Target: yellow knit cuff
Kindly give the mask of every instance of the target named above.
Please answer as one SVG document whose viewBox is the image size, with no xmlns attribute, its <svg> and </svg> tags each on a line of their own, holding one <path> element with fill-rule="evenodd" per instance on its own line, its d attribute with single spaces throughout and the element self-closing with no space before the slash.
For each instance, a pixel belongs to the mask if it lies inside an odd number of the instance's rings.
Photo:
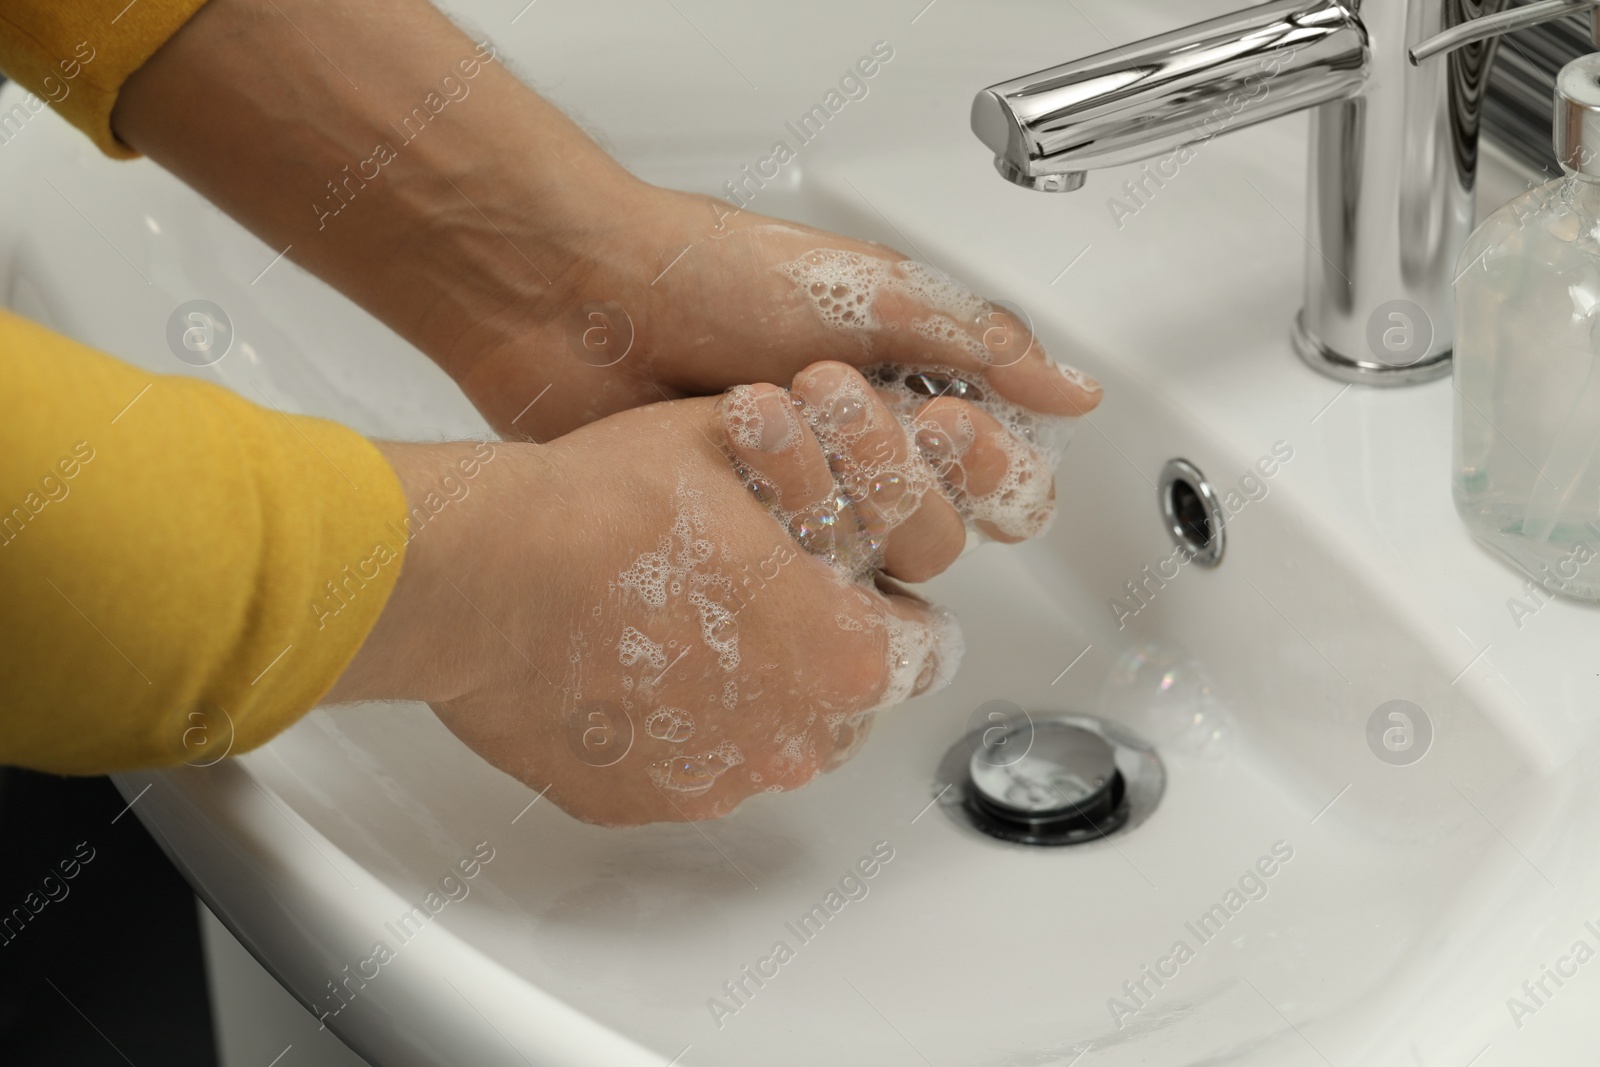
<svg viewBox="0 0 1600 1067">
<path fill-rule="evenodd" d="M 382 611 L 404 563 L 407 504 L 399 479 L 381 452 L 355 431 L 321 419 L 287 415 L 195 378 L 149 374 L 0 310 L 0 396 L 9 401 L 0 428 L 0 691 L 0 761 L 60 773 L 92 773 L 178 763 L 203 763 L 259 745 L 290 725 L 326 694 L 361 646 Z"/>
<path fill-rule="evenodd" d="M 232 655 L 221 661 L 199 696 L 212 707 L 229 711 L 234 755 L 263 744 L 294 723 L 325 696 L 360 649 L 387 602 L 404 564 L 408 507 L 403 487 L 384 455 L 367 439 L 340 424 L 309 416 L 291 416 L 264 409 L 223 388 L 206 387 L 210 441 L 228 435 L 238 469 L 254 478 L 263 528 L 250 616 Z M 164 741 L 184 727 L 168 721 L 155 733 Z M 194 745 L 179 745 L 183 762 L 197 762 Z"/>
<path fill-rule="evenodd" d="M 85 133 L 109 156 L 132 159 L 139 154 L 115 137 L 109 121 L 123 83 L 192 17 L 204 0 L 0 0 L 0 70 L 35 95 L 28 103 L 46 102 Z M 26 120 L 17 114 L 19 105 L 0 117 L 0 137 L 14 136 L 16 123 Z"/>
</svg>

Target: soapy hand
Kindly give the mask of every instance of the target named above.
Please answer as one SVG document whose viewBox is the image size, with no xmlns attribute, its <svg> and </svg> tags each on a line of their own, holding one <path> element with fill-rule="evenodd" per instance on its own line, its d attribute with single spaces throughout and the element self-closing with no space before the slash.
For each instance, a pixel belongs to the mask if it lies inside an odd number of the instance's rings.
<svg viewBox="0 0 1600 1067">
<path fill-rule="evenodd" d="M 619 410 L 671 398 L 716 394 L 737 384 L 784 383 L 813 362 L 832 359 L 858 368 L 891 363 L 910 370 L 939 366 L 1004 401 L 1040 414 L 1072 416 L 1090 412 L 1101 399 L 1098 383 L 1071 368 L 1054 364 L 1017 315 L 976 295 L 928 265 L 913 262 L 885 247 L 730 208 L 726 202 L 633 183 L 631 194 L 586 247 L 582 263 L 556 275 L 552 287 L 508 328 L 484 332 L 446 363 L 468 396 L 502 434 L 547 440 Z"/>
<path fill-rule="evenodd" d="M 851 581 L 818 555 L 802 550 L 733 472 L 724 437 L 730 414 L 709 398 L 629 410 L 542 446 L 501 442 L 470 493 L 412 542 L 391 603 L 330 699 L 427 699 L 446 726 L 488 761 L 534 787 L 578 818 L 610 825 L 717 817 L 755 793 L 793 789 L 847 757 L 864 738 L 872 712 L 946 684 L 961 655 L 960 632 L 950 615 L 871 580 Z M 413 499 L 433 489 L 470 445 L 382 445 Z M 824 493 L 833 483 L 804 460 L 796 464 Z M 935 571 L 906 547 L 906 566 Z M 788 494 L 795 484 L 785 471 L 777 476 Z"/>
<path fill-rule="evenodd" d="M 902 581 L 924 581 L 950 565 L 966 542 L 963 520 L 981 535 L 1014 542 L 1041 533 L 1054 515 L 1053 471 L 1071 431 L 1065 416 L 1043 416 L 967 385 L 964 398 L 928 395 L 931 378 L 949 384 L 956 371 L 908 372 L 892 363 L 869 367 L 863 373 L 841 363 L 827 361 L 797 374 L 790 392 L 769 384 L 735 387 L 719 402 L 727 443 L 745 483 L 806 551 L 829 563 L 846 579 L 860 579 L 880 570 Z"/>
</svg>

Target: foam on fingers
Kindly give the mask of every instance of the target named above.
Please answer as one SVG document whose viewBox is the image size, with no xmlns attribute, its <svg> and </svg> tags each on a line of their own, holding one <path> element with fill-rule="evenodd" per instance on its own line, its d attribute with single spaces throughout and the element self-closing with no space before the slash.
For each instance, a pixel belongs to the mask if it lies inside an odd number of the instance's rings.
<svg viewBox="0 0 1600 1067">
<path fill-rule="evenodd" d="M 904 598 L 893 598 L 890 602 L 905 609 L 903 613 L 888 609 L 870 624 L 882 629 L 886 643 L 887 670 L 883 690 L 870 710 L 874 711 L 898 705 L 913 697 L 945 688 L 952 680 L 965 650 L 964 638 L 957 618 L 945 609 Z"/>
<path fill-rule="evenodd" d="M 981 407 L 962 401 L 938 399 L 923 407 L 917 417 L 917 439 L 926 459 L 942 478 L 960 512 L 975 531 L 1012 543 L 1042 534 L 1053 520 L 1055 499 L 1053 473 L 1055 463 L 1050 454 L 1034 447 L 1009 431 Z"/>
<path fill-rule="evenodd" d="M 807 295 L 826 326 L 860 333 L 865 343 L 869 332 L 884 327 L 875 306 L 882 293 L 899 293 L 927 309 L 927 314 L 912 320 L 911 328 L 923 337 L 958 344 L 980 361 L 986 361 L 982 343 L 970 337 L 964 325 L 976 322 L 990 303 L 928 264 L 910 260 L 894 261 L 843 249 L 813 249 L 795 260 L 781 264 L 776 268 Z"/>
<path fill-rule="evenodd" d="M 1014 312 L 984 298 L 931 265 L 912 260 L 893 260 L 852 250 L 817 248 L 774 268 L 791 281 L 809 303 L 825 328 L 851 335 L 865 353 L 873 352 L 875 342 L 906 327 L 894 346 L 898 362 L 909 362 L 900 352 L 925 341 L 927 362 L 956 363 L 989 376 L 996 387 L 1043 410 L 1076 416 L 1093 409 L 1102 393 L 1098 382 L 1080 370 L 1048 359 L 1027 323 Z"/>
<path fill-rule="evenodd" d="M 884 487 L 889 494 L 917 486 L 928 469 L 944 482 L 964 520 L 977 534 L 1015 541 L 1042 534 L 1054 516 L 1053 472 L 1071 439 L 1071 424 L 1068 416 L 1045 414 L 1008 399 L 989 383 L 989 374 L 1015 392 L 1019 383 L 1045 373 L 1047 405 L 1079 415 L 1098 403 L 1100 385 L 1077 369 L 1033 360 L 1019 366 L 1023 356 L 1011 351 L 1026 332 L 1019 320 L 932 267 L 912 260 L 894 261 L 850 250 L 817 248 L 776 268 L 807 297 L 825 327 L 852 333 L 869 352 L 875 335 L 900 326 L 880 313 L 879 300 L 891 293 L 925 312 L 909 318 L 910 333 L 928 343 L 927 364 L 909 368 L 904 362 L 879 364 L 862 370 L 926 458 L 922 471 L 892 471 Z M 1004 469 L 991 485 L 978 486 L 961 465 L 962 443 L 949 436 L 957 427 L 929 427 L 918 421 L 917 411 L 942 384 L 952 387 L 952 395 L 984 413 L 989 421 L 970 430 L 973 436 L 994 425 L 1002 430 L 994 446 L 1004 451 Z M 807 420 L 831 454 L 830 444 L 815 413 L 807 412 Z M 921 495 L 905 493 L 905 506 L 914 512 Z M 948 365 L 957 352 L 971 358 L 960 366 Z M 888 528 L 905 519 L 889 512 Z M 993 346 L 987 341 L 998 332 L 1004 340 Z M 852 402 L 843 396 L 835 404 Z"/>
</svg>

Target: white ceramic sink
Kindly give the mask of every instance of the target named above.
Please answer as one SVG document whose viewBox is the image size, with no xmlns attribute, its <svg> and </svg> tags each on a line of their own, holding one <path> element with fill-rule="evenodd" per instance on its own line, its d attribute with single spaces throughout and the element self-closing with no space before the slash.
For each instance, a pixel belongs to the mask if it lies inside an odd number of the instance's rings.
<svg viewBox="0 0 1600 1067">
<path fill-rule="evenodd" d="M 1027 310 L 1049 347 L 1102 379 L 1107 395 L 1067 455 L 1060 521 L 1036 544 L 977 548 L 928 589 L 962 619 L 970 648 L 954 687 L 883 717 L 858 758 L 800 793 L 754 800 L 720 823 L 605 830 L 577 823 L 472 756 L 419 705 L 316 712 L 264 749 L 211 768 L 121 776 L 118 783 L 215 912 L 296 997 L 314 1006 L 382 940 L 395 954 L 328 1025 L 375 1065 L 998 1065 L 1024 1067 L 1210 1064 L 1467 1066 L 1588 1063 L 1600 1034 L 1600 968 L 1569 956 L 1577 940 L 1600 951 L 1599 615 L 1557 602 L 1517 621 L 1507 601 L 1526 598 L 1520 577 L 1474 546 L 1449 504 L 1450 382 L 1382 392 L 1322 380 L 1292 356 L 1287 331 L 1300 295 L 1306 125 L 1288 119 L 1216 140 L 1119 230 L 1106 203 L 1131 173 L 1099 172 L 1074 196 L 1031 195 L 1002 183 L 965 123 L 972 92 L 1009 76 L 1225 10 L 1230 4 L 1081 0 L 1075 5 L 813 3 L 757 13 L 731 2 L 662 4 L 644 13 L 616 3 L 467 6 L 469 16 L 647 178 L 711 193 L 754 161 L 878 39 L 894 45 L 895 59 L 756 200 L 757 209 L 894 243 Z M 0 286 L 10 306 L 150 369 L 212 375 L 250 397 L 396 437 L 481 434 L 485 426 L 432 364 L 316 281 L 258 243 L 150 164 L 109 163 L 49 115 L 1 152 Z M 1024 849 L 973 835 L 931 804 L 935 766 L 983 702 L 999 698 L 1041 713 L 1076 711 L 1113 718 L 1158 744 L 1169 779 L 1159 810 L 1127 835 L 1070 849 Z M 1121 627 L 1109 604 L 1171 553 L 1153 482 L 1169 457 L 1189 458 L 1226 494 L 1277 448 L 1293 453 L 1227 524 L 1228 554 L 1214 572 L 1187 566 Z M 239 332 L 234 351 L 213 369 L 186 368 L 166 350 L 166 316 L 194 296 L 226 307 Z M 1368 719 L 1392 699 L 1420 706 L 1434 734 L 1425 758 L 1394 766 L 1368 746 Z M 391 927 L 482 841 L 494 850 L 464 899 L 447 904 L 403 945 Z M 875 847 L 894 856 L 809 942 L 788 929 Z M 781 941 L 794 952 L 731 1016 L 709 1006 Z M 1494 203 L 1518 189 L 1517 175 L 1490 161 Z M 1204 944 L 1191 927 L 1219 903 L 1228 919 Z M 1276 847 L 1273 874 L 1227 896 Z M 1564 973 L 1533 1001 L 1545 965 Z"/>
</svg>

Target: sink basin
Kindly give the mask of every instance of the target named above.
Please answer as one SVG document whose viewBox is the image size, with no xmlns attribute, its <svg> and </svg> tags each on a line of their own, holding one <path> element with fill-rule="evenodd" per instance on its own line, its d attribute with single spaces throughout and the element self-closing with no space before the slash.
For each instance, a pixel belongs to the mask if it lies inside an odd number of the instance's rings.
<svg viewBox="0 0 1600 1067">
<path fill-rule="evenodd" d="M 890 16 L 834 0 L 753 20 L 731 3 L 684 3 L 642 15 L 618 1 L 508 15 L 486 3 L 463 8 L 640 174 L 716 194 L 880 38 L 896 48 L 865 100 L 851 102 L 754 201 L 753 209 L 893 243 L 1026 310 L 1046 344 L 1106 383 L 1105 404 L 1081 424 L 1063 467 L 1061 516 L 1048 536 L 1020 547 L 978 546 L 926 590 L 961 617 L 970 649 L 953 687 L 883 715 L 856 759 L 797 794 L 756 798 L 719 823 L 608 830 L 580 824 L 478 760 L 417 704 L 316 711 L 265 748 L 211 767 L 119 775 L 118 784 L 217 917 L 303 1003 L 374 1065 L 993 1065 L 1019 1067 L 1214 1064 L 1448 1066 L 1584 1062 L 1600 1035 L 1588 958 L 1600 948 L 1597 614 L 1536 596 L 1460 527 L 1448 496 L 1451 383 L 1376 392 L 1320 379 L 1293 356 L 1288 339 L 1301 281 L 1305 122 L 1287 119 L 1215 140 L 1130 217 L 1106 205 L 1138 168 L 1098 173 L 1073 196 L 1030 195 L 1000 182 L 964 125 L 971 92 L 1002 77 L 1194 20 L 1195 3 L 931 6 Z M 208 376 L 276 407 L 334 417 L 371 434 L 422 439 L 488 432 L 454 386 L 417 352 L 149 163 L 112 164 L 50 115 L 38 116 L 9 148 L 0 188 L 29 210 L 0 218 L 0 289 L 10 307 L 152 370 Z M 938 762 L 989 700 L 1010 700 L 1035 716 L 1097 715 L 1156 746 L 1167 776 L 1160 806 L 1129 832 L 1068 848 L 1026 848 L 973 834 L 935 797 Z M 1177 565 L 1156 496 L 1158 474 L 1176 456 L 1204 471 L 1227 510 L 1227 551 L 1216 569 Z M 167 315 L 196 296 L 224 306 L 237 330 L 234 351 L 208 369 L 180 364 L 164 341 Z M 1522 180 L 1491 152 L 1482 194 L 1492 207 Z"/>
</svg>

